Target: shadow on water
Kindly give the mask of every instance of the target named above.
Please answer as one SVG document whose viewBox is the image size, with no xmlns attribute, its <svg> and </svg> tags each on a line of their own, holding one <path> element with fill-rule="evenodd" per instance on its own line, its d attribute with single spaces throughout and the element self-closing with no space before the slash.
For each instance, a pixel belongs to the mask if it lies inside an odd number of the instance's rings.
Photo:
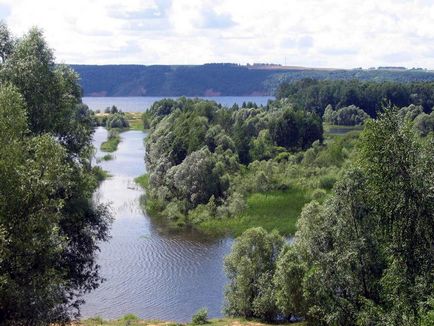
<svg viewBox="0 0 434 326">
<path fill-rule="evenodd" d="M 100 162 L 101 167 L 109 172 L 112 177 L 102 182 L 94 196 L 95 201 L 109 203 L 115 220 L 112 226 L 110 241 L 101 244 L 101 249 L 96 261 L 101 267 L 101 274 L 107 280 L 97 289 L 84 297 L 86 302 L 82 307 L 82 317 L 100 316 L 107 319 L 114 319 L 131 312 L 145 319 L 158 319 L 178 321 L 188 321 L 196 310 L 204 306 L 208 308 L 210 317 L 221 316 L 224 286 L 226 281 L 223 269 L 223 258 L 229 252 L 232 240 L 228 238 L 210 238 L 193 230 L 178 232 L 165 228 L 163 224 L 154 221 L 141 210 L 140 199 L 144 191 L 134 183 L 134 178 L 145 173 L 144 156 L 145 150 L 143 142 L 145 134 L 139 131 L 129 131 L 121 134 L 122 140 L 113 160 Z M 94 136 L 94 145 L 97 149 L 107 136 L 106 130 L 98 127 Z M 96 156 L 104 156 L 98 149 Z"/>
</svg>

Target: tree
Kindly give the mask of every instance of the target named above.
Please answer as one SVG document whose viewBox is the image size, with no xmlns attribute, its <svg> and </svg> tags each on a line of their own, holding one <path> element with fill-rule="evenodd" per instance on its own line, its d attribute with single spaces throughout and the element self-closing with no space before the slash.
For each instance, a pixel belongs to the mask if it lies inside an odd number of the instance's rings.
<svg viewBox="0 0 434 326">
<path fill-rule="evenodd" d="M 329 104 L 324 112 L 323 119 L 324 121 L 330 124 L 337 125 L 354 126 L 363 124 L 369 117 L 369 115 L 359 108 L 354 105 L 351 105 L 347 107 L 342 107 L 335 111 Z"/>
<path fill-rule="evenodd" d="M 421 139 L 412 128 L 411 122 L 405 119 L 394 110 L 389 109 L 375 121 L 369 121 L 362 133 L 358 157 L 354 165 L 335 186 L 333 195 L 323 205 L 313 202 L 304 208 L 299 220 L 294 247 L 298 255 L 292 263 L 298 266 L 297 259 L 300 258 L 306 269 L 301 285 L 308 310 L 306 316 L 313 323 L 345 325 L 361 324 L 366 325 L 417 325 L 421 317 L 430 309 L 429 300 L 432 295 L 434 253 L 432 249 L 434 244 L 434 232 L 432 222 L 434 214 L 433 193 L 434 189 L 433 138 Z"/>
<path fill-rule="evenodd" d="M 263 228 L 253 228 L 244 232 L 235 242 L 230 253 L 225 259 L 225 270 L 229 280 L 225 295 L 226 300 L 225 309 L 226 314 L 233 316 L 239 316 L 247 318 L 257 317 L 266 320 L 273 320 L 277 312 L 274 300 L 274 290 L 272 286 L 272 279 L 274 274 L 276 261 L 284 244 L 284 239 L 277 232 L 267 233 Z"/>
<path fill-rule="evenodd" d="M 306 271 L 306 267 L 296 250 L 293 246 L 285 246 L 277 260 L 275 273 L 273 281 L 276 289 L 275 299 L 277 308 L 288 321 L 292 317 L 300 317 L 305 315 L 306 311 L 306 306 L 303 294 L 302 282 Z"/>
<path fill-rule="evenodd" d="M 0 74 L 0 185 L 0 324 L 5 325 L 42 325 L 68 321 L 79 313 L 81 295 L 96 288 L 101 281 L 95 257 L 99 242 L 107 239 L 110 219 L 106 206 L 92 203 L 92 195 L 97 185 L 90 163 L 92 122 L 88 108 L 81 103 L 77 74 L 65 66 L 55 67 L 52 54 L 39 31 L 34 29 L 18 42 L 13 52 L 3 65 Z"/>
<path fill-rule="evenodd" d="M 47 45 L 40 30 L 33 28 L 17 42 L 13 52 L 3 65 L 0 75 L 0 80 L 14 85 L 22 95 L 25 101 L 30 131 L 37 136 L 44 133 L 51 133 L 60 139 L 71 154 L 76 155 L 81 151 L 86 149 L 90 143 L 92 131 L 92 124 L 90 120 L 85 124 L 80 114 L 77 114 L 77 106 L 81 104 L 81 91 L 78 81 L 78 75 L 68 67 L 64 65 L 55 66 L 53 51 Z"/>
<path fill-rule="evenodd" d="M 11 54 L 13 50 L 14 45 L 14 41 L 12 38 L 8 28 L 6 24 L 2 21 L 0 21 L 0 54 L 1 62 L 4 63 L 8 59 Z"/>
<path fill-rule="evenodd" d="M 260 130 L 258 137 L 254 139 L 252 139 L 250 149 L 250 156 L 252 160 L 267 160 L 273 157 L 274 148 L 268 129 Z"/>
</svg>

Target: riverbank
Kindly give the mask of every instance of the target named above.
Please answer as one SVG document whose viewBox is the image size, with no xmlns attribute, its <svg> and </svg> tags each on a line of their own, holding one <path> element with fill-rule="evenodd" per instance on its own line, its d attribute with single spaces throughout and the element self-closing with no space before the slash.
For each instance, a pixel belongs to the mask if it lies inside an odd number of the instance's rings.
<svg viewBox="0 0 434 326">
<path fill-rule="evenodd" d="M 101 144 L 100 149 L 104 152 L 112 153 L 116 151 L 121 140 L 120 133 L 132 130 L 145 132 L 143 118 L 143 114 L 139 112 L 125 112 L 124 115 L 129 127 L 123 128 L 112 128 L 108 129 L 108 136 L 106 141 Z M 111 115 L 108 113 L 96 113 L 96 118 L 100 120 Z M 102 158 L 105 160 L 110 160 L 114 158 L 109 155 L 106 155 Z"/>
<path fill-rule="evenodd" d="M 303 207 L 307 203 L 311 200 L 311 195 L 309 192 L 297 187 L 282 191 L 272 191 L 264 193 L 253 193 L 248 196 L 246 209 L 240 214 L 234 217 L 219 219 L 209 219 L 193 226 L 200 231 L 213 236 L 239 236 L 247 229 L 260 226 L 268 231 L 277 230 L 281 235 L 288 236 L 295 234 L 297 221 Z M 152 201 L 147 201 L 145 197 L 140 203 L 148 213 L 155 218 L 164 218 L 152 207 Z M 146 190 L 149 180 L 148 174 L 135 178 L 136 183 Z M 176 224 L 172 226 L 176 229 Z"/>
</svg>

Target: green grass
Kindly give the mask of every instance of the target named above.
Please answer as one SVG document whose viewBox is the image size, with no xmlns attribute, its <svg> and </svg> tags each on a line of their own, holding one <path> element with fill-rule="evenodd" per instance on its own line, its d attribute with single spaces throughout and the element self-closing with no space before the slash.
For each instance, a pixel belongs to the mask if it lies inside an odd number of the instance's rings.
<svg viewBox="0 0 434 326">
<path fill-rule="evenodd" d="M 267 193 L 256 193 L 249 196 L 247 200 L 247 208 L 244 213 L 237 217 L 232 218 L 207 220 L 201 223 L 198 228 L 208 233 L 215 233 L 230 234 L 236 236 L 240 235 L 249 228 L 260 226 L 270 231 L 274 229 L 278 230 L 282 235 L 291 235 L 295 233 L 296 229 L 296 223 L 304 205 L 311 200 L 309 195 L 303 190 L 296 188 L 285 191 L 275 191 Z"/>
<path fill-rule="evenodd" d="M 125 115 L 130 127 L 129 126 L 129 130 L 135 130 L 144 131 L 144 126 L 142 118 L 142 112 L 126 112 Z"/>
<path fill-rule="evenodd" d="M 116 151 L 119 143 L 120 143 L 121 139 L 119 133 L 112 133 L 107 140 L 101 144 L 100 149 L 105 152 L 112 152 Z"/>
<path fill-rule="evenodd" d="M 144 189 L 146 189 L 147 186 L 149 181 L 149 177 L 148 174 L 145 174 L 141 176 L 135 178 L 134 181 Z"/>
<path fill-rule="evenodd" d="M 109 177 L 110 177 L 110 175 L 107 171 L 103 170 L 100 166 L 94 166 L 92 169 L 92 171 L 96 179 L 99 183 L 103 181 Z"/>
</svg>

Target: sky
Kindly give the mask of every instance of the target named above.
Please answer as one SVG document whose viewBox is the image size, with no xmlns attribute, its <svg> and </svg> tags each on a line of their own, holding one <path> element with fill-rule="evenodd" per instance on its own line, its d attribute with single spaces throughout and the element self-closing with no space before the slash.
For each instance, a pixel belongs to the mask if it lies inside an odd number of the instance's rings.
<svg viewBox="0 0 434 326">
<path fill-rule="evenodd" d="M 260 62 L 312 67 L 345 68 L 388 66 L 422 67 L 434 70 L 434 0 L 197 0 L 76 0 L 72 1 L 56 0 L 0 0 L 0 18 L 6 22 L 15 36 L 20 37 L 33 26 L 41 28 L 59 63 L 92 64 L 197 64 L 216 62 L 227 62 L 243 64 Z"/>
</svg>

